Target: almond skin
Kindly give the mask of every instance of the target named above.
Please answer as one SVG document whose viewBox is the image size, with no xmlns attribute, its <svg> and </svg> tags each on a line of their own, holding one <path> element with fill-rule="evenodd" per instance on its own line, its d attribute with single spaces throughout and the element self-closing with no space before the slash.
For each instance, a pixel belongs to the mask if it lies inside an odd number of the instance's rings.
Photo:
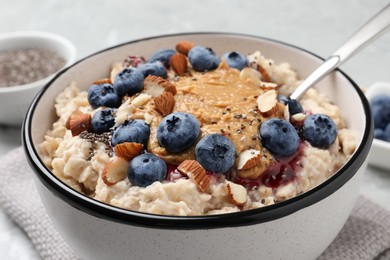
<svg viewBox="0 0 390 260">
<path fill-rule="evenodd" d="M 260 112 L 263 116 L 267 117 L 275 115 L 278 111 L 278 107 L 277 92 L 274 90 L 269 90 L 260 95 L 257 100 L 258 108 Z"/>
<path fill-rule="evenodd" d="M 158 112 L 163 116 L 165 116 L 171 113 L 173 110 L 175 102 L 173 94 L 170 92 L 164 92 L 164 93 L 154 99 L 155 107 Z"/>
<path fill-rule="evenodd" d="M 128 161 L 132 160 L 132 159 L 140 154 L 144 149 L 144 145 L 139 143 L 133 142 L 125 142 L 123 143 L 117 144 L 114 149 L 114 150 L 118 157 L 119 157 Z"/>
<path fill-rule="evenodd" d="M 189 50 L 195 46 L 193 43 L 186 41 L 182 41 L 176 44 L 176 51 L 182 54 L 187 56 L 189 51 L 191 51 Z"/>
<path fill-rule="evenodd" d="M 108 186 L 111 186 L 115 184 L 120 181 L 124 180 L 125 179 L 127 175 L 127 171 L 129 163 L 129 162 L 121 158 L 117 157 L 114 160 L 106 164 L 104 168 L 103 167 L 102 178 L 103 182 Z"/>
<path fill-rule="evenodd" d="M 102 84 L 112 84 L 111 79 L 107 78 L 103 79 L 102 79 L 94 81 L 93 84 L 99 85 Z"/>
<path fill-rule="evenodd" d="M 80 133 L 84 131 L 88 131 L 88 133 L 91 129 L 91 115 L 82 113 L 80 110 L 76 110 L 69 116 L 65 124 L 65 127 L 70 130 L 71 130 L 72 134 L 72 136 L 76 136 L 80 134 Z"/>
<path fill-rule="evenodd" d="M 228 180 L 226 185 L 228 194 L 228 195 L 233 204 L 238 205 L 236 206 L 241 206 L 246 203 L 247 199 L 247 192 L 245 187 L 241 185 L 229 181 Z"/>
<path fill-rule="evenodd" d="M 197 186 L 202 192 L 207 192 L 210 185 L 210 180 L 207 175 L 205 169 L 195 160 L 185 160 L 178 166 L 177 170 L 181 173 L 188 176 Z"/>
<path fill-rule="evenodd" d="M 238 158 L 237 170 L 247 170 L 253 168 L 257 166 L 261 163 L 261 152 L 258 150 L 253 149 L 249 149 L 242 152 L 240 154 Z"/>
<path fill-rule="evenodd" d="M 177 75 L 182 76 L 186 74 L 188 70 L 188 68 L 187 59 L 185 55 L 180 53 L 176 53 L 169 58 L 170 64 L 172 68 L 175 72 Z"/>
<path fill-rule="evenodd" d="M 175 85 L 171 83 L 167 80 L 161 77 L 153 75 L 149 75 L 145 78 L 144 83 L 144 93 L 146 93 L 152 96 L 152 97 L 156 97 L 160 95 L 165 91 L 170 92 L 174 95 L 175 95 L 177 91 Z"/>
</svg>

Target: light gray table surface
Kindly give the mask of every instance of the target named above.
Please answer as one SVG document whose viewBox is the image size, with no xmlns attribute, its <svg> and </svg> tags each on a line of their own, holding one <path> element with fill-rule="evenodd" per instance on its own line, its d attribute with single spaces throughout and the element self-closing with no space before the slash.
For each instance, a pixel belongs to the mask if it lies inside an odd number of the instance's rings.
<svg viewBox="0 0 390 260">
<path fill-rule="evenodd" d="M 134 1 L 114 0 L 11 0 L 0 0 L 0 33 L 24 30 L 37 30 L 57 33 L 70 39 L 76 46 L 79 59 L 101 49 L 139 38 L 180 32 L 201 31 L 217 31 L 242 33 L 272 38 L 303 47 L 323 57 L 328 56 L 368 19 L 389 2 L 385 0 L 304 0 L 270 1 L 260 0 L 232 1 L 214 0 L 182 1 L 178 0 L 166 1 L 138 0 Z M 376 81 L 390 81 L 390 33 L 387 33 L 352 59 L 341 68 L 361 86 L 368 87 Z M 41 259 L 21 229 L 0 209 L 0 259 Z M 361 193 L 390 210 L 390 172 L 368 167 Z M 20 128 L 0 126 L 0 155 L 21 145 L 20 138 Z"/>
</svg>

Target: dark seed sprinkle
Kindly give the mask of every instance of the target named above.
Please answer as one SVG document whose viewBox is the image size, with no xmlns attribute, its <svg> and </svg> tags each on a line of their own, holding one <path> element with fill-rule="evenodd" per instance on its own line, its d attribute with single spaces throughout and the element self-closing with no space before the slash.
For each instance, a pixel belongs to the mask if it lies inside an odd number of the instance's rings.
<svg viewBox="0 0 390 260">
<path fill-rule="evenodd" d="M 102 134 L 91 133 L 86 131 L 83 131 L 83 132 L 79 134 L 79 137 L 86 140 L 90 142 L 91 144 L 90 152 L 87 159 L 88 161 L 92 159 L 92 158 L 95 153 L 95 151 L 99 142 L 104 144 L 106 153 L 110 156 L 112 156 L 112 149 L 110 145 L 110 141 L 112 134 L 111 132 L 106 132 Z"/>
</svg>

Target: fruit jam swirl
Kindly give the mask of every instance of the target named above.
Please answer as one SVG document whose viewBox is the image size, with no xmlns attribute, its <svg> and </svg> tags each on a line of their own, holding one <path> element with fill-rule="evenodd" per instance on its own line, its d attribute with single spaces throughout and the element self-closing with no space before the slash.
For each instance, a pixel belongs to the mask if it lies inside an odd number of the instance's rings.
<svg viewBox="0 0 390 260">
<path fill-rule="evenodd" d="M 219 56 L 211 49 L 188 42 L 179 42 L 175 49 L 164 49 L 156 52 L 147 59 L 131 54 L 123 62 L 114 64 L 107 78 L 95 80 L 86 93 L 71 86 L 56 99 L 56 107 L 59 118 L 47 134 L 41 148 L 44 160 L 54 173 L 76 189 L 83 191 L 97 199 L 120 207 L 160 214 L 187 215 L 213 214 L 259 207 L 287 199 L 299 194 L 322 182 L 343 164 L 354 149 L 350 133 L 342 130 L 338 140 L 339 127 L 343 128 L 343 122 L 336 107 L 315 93 L 305 105 L 288 97 L 289 84 L 296 85 L 298 80 L 291 68 L 284 65 L 277 65 L 261 56 L 259 52 L 246 56 L 236 51 L 232 51 Z M 331 116 L 317 111 L 335 111 Z M 160 200 L 164 200 L 164 207 L 157 207 Z M 312 173 L 307 170 L 309 164 L 314 167 Z M 320 105 L 326 103 L 327 109 L 319 109 Z"/>
</svg>

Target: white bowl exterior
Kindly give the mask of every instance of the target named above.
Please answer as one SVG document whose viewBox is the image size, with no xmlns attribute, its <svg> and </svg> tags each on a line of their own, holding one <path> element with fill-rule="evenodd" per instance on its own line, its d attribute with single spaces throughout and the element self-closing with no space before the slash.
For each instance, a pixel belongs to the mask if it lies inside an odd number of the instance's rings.
<svg viewBox="0 0 390 260">
<path fill-rule="evenodd" d="M 368 156 L 369 163 L 370 165 L 390 170 L 390 162 L 389 158 L 390 150 L 390 142 L 382 141 L 384 140 L 374 139 L 370 152 Z M 390 82 L 376 82 L 369 87 L 365 93 L 368 99 L 369 100 L 378 95 L 386 95 L 390 96 Z"/>
<path fill-rule="evenodd" d="M 364 164 L 354 177 L 341 188 L 325 199 L 285 217 L 264 223 L 248 226 L 202 230 L 173 230 L 146 228 L 117 223 L 92 216 L 71 206 L 50 192 L 40 181 L 36 179 L 38 190 L 47 211 L 57 229 L 70 246 L 84 259 L 217 259 L 287 259 L 312 260 L 317 258 L 334 239 L 348 218 L 359 191 L 360 183 L 367 164 Z"/>
<path fill-rule="evenodd" d="M 76 51 L 74 45 L 68 40 L 60 36 L 51 33 L 30 31 L 23 32 L 17 32 L 0 35 L 0 51 L 9 49 L 22 48 L 44 48 L 55 52 L 65 59 L 66 63 L 64 67 L 68 66 L 74 62 L 76 58 Z M 32 100 L 42 87 L 54 77 L 54 74 L 38 81 L 23 85 L 11 87 L 0 87 L 0 124 L 13 125 L 21 125 L 24 119 L 25 115 Z"/>
<path fill-rule="evenodd" d="M 315 259 L 333 240 L 347 219 L 358 193 L 359 184 L 366 165 L 364 164 L 353 178 L 330 196 L 310 206 L 282 218 L 259 224 L 239 227 L 197 230 L 153 229 L 121 224 L 97 218 L 74 208 L 47 190 L 41 182 L 37 181 L 41 197 L 54 223 L 65 239 L 85 259 L 113 259 L 117 258 L 148 259 L 160 258 L 165 259 L 245 259 L 249 258 L 266 259 Z M 46 90 L 44 98 L 40 100 L 35 109 L 31 127 L 31 134 L 34 147 L 42 142 L 45 131 L 51 128 L 51 122 L 55 121 L 54 99 L 63 89 L 73 81 L 79 86 L 86 89 L 94 80 L 107 77 L 109 70 L 108 65 L 121 60 L 128 55 L 133 54 L 148 56 L 154 51 L 163 48 L 171 48 L 179 41 L 184 39 L 206 46 L 211 46 L 219 55 L 227 51 L 238 50 L 247 53 L 260 50 L 264 56 L 273 58 L 277 63 L 285 61 L 291 63 L 292 67 L 296 68 L 301 77 L 307 76 L 322 61 L 307 53 L 298 51 L 287 46 L 258 39 L 248 38 L 244 36 L 197 34 L 196 35 L 174 36 L 162 38 L 157 41 L 153 39 L 121 46 L 115 49 L 106 51 L 82 61 L 57 78 L 55 84 Z M 365 113 L 358 94 L 347 79 L 338 72 L 328 76 L 317 86 L 339 106 L 349 127 L 357 131 L 357 142 L 361 143 L 366 122 Z M 345 96 L 349 97 L 349 101 L 345 102 Z M 280 48 L 275 50 L 275 44 Z"/>
</svg>

